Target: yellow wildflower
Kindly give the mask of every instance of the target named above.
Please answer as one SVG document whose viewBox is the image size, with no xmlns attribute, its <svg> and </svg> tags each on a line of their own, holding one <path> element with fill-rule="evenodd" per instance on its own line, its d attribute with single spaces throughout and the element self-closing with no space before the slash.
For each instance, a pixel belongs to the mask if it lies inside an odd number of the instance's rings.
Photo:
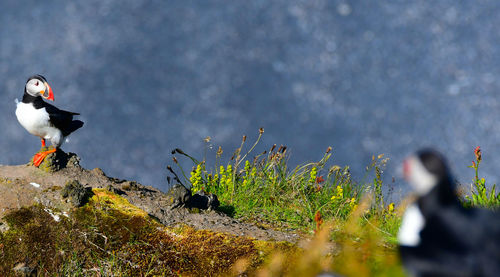
<svg viewBox="0 0 500 277">
<path fill-rule="evenodd" d="M 337 197 L 342 198 L 343 196 L 343 189 L 339 184 L 336 188 L 337 192 Z"/>
<path fill-rule="evenodd" d="M 389 213 L 393 213 L 394 212 L 394 208 L 395 204 L 394 203 L 390 203 L 388 206 L 388 208 L 387 208 Z"/>
<path fill-rule="evenodd" d="M 351 208 L 355 206 L 356 205 L 355 202 L 356 204 L 356 199 L 355 198 L 351 198 L 349 204 Z"/>
</svg>

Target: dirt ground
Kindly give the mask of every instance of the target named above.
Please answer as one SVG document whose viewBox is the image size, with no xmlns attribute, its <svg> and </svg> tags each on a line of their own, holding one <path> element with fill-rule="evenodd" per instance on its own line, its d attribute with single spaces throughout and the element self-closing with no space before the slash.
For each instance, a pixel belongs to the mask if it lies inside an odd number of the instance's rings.
<svg viewBox="0 0 500 277">
<path fill-rule="evenodd" d="M 220 232 L 230 233 L 235 235 L 252 237 L 261 240 L 269 240 L 297 242 L 299 238 L 298 234 L 278 231 L 242 222 L 217 211 L 206 211 L 196 212 L 183 208 L 172 208 L 168 195 L 155 188 L 148 186 L 144 186 L 133 181 L 116 179 L 109 177 L 99 168 L 88 170 L 81 167 L 78 162 L 76 155 L 55 172 L 47 172 L 40 168 L 35 167 L 29 164 L 12 166 L 8 165 L 0 166 L 0 219 L 8 211 L 22 207 L 40 203 L 48 207 L 53 207 L 63 211 L 68 211 L 74 208 L 68 200 L 62 198 L 61 191 L 68 181 L 76 180 L 85 187 L 113 189 L 127 199 L 134 205 L 142 209 L 166 226 L 175 226 L 181 224 L 186 224 L 198 229 L 205 229 Z M 0 224 L 0 229 L 5 228 L 5 224 Z"/>
</svg>

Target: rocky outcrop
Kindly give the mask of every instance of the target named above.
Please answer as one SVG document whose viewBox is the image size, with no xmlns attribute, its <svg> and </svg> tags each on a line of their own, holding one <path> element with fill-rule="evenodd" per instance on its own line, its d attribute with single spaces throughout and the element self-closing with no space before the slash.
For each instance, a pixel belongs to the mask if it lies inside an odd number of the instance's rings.
<svg viewBox="0 0 500 277">
<path fill-rule="evenodd" d="M 262 228 L 248 223 L 241 222 L 218 211 L 219 201 L 215 195 L 206 195 L 202 193 L 191 195 L 191 191 L 181 185 L 175 186 L 167 194 L 152 186 L 144 186 L 134 181 L 123 180 L 109 177 L 99 168 L 88 170 L 80 166 L 78 155 L 71 153 L 65 153 L 60 150 L 48 156 L 39 168 L 35 167 L 30 164 L 13 166 L 0 166 L 0 218 L 10 211 L 29 206 L 39 204 L 56 209 L 62 212 L 67 212 L 77 207 L 82 206 L 91 195 L 91 189 L 101 188 L 119 195 L 125 198 L 132 204 L 146 212 L 150 216 L 166 226 L 175 226 L 185 224 L 196 228 L 228 233 L 236 235 L 253 237 L 257 239 L 295 242 L 298 238 L 297 234 L 281 232 L 275 230 Z M 0 224 L 0 231 L 5 228 L 5 224 Z"/>
</svg>

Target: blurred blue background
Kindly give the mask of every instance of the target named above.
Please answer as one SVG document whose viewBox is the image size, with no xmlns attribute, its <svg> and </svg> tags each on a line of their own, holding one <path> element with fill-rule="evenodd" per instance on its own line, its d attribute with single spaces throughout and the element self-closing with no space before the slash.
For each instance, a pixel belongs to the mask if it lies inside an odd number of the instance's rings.
<svg viewBox="0 0 500 277">
<path fill-rule="evenodd" d="M 292 165 L 320 159 L 328 146 L 333 146 L 334 164 L 350 165 L 355 177 L 361 177 L 373 154 L 385 153 L 390 159 L 385 178 L 396 177 L 396 185 L 403 184 L 396 170 L 404 157 L 422 146 L 435 146 L 447 155 L 459 181 L 469 183 L 474 172 L 468 168 L 473 158 L 473 148 L 479 144 L 483 150 L 482 172 L 489 183 L 498 182 L 500 155 L 500 102 L 498 77 L 500 72 L 500 4 L 496 1 L 366 1 L 288 0 L 266 1 L 185 1 L 92 0 L 88 1 L 1 1 L 0 6 L 0 87 L 2 91 L 0 128 L 2 132 L 0 164 L 24 164 L 40 147 L 39 140 L 25 131 L 16 121 L 14 98 L 21 98 L 27 77 L 36 73 L 44 75 L 52 86 L 58 107 L 80 113 L 85 126 L 70 137 L 70 142 L 63 145 L 65 151 L 76 152 L 82 159 L 82 165 L 88 168 L 101 167 L 110 176 L 137 180 L 142 183 L 166 189 L 166 165 L 171 162 L 170 150 L 177 147 L 197 157 L 203 156 L 205 136 L 212 136 L 210 156 L 221 144 L 227 161 L 245 133 L 252 142 L 257 136 L 259 126 L 266 129 L 259 151 L 274 144 L 285 144 L 290 148 Z"/>
</svg>

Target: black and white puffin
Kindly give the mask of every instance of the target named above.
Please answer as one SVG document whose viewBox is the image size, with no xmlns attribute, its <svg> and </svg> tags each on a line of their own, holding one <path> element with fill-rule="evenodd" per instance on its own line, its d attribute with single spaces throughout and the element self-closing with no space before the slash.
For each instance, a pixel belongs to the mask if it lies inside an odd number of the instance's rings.
<svg viewBox="0 0 500 277">
<path fill-rule="evenodd" d="M 17 103 L 16 116 L 20 124 L 30 133 L 41 138 L 42 147 L 45 147 L 45 140 L 49 140 L 54 148 L 52 149 L 37 153 L 33 158 L 33 164 L 38 167 L 48 154 L 55 152 L 58 147 L 60 147 L 66 137 L 76 130 L 82 127 L 84 123 L 79 120 L 73 120 L 73 116 L 80 114 L 61 110 L 52 105 L 45 102 L 42 98 L 52 101 L 54 101 L 54 95 L 52 90 L 45 78 L 40 75 L 34 75 L 27 80 L 22 101 Z"/>
<path fill-rule="evenodd" d="M 398 234 L 399 248 L 403 264 L 410 274 L 414 276 L 500 276 L 500 213 L 490 210 L 473 208 L 467 209 L 463 207 L 456 193 L 453 179 L 443 156 L 434 150 L 422 150 L 404 161 L 404 175 L 417 194 L 417 200 L 407 208 Z"/>
</svg>

